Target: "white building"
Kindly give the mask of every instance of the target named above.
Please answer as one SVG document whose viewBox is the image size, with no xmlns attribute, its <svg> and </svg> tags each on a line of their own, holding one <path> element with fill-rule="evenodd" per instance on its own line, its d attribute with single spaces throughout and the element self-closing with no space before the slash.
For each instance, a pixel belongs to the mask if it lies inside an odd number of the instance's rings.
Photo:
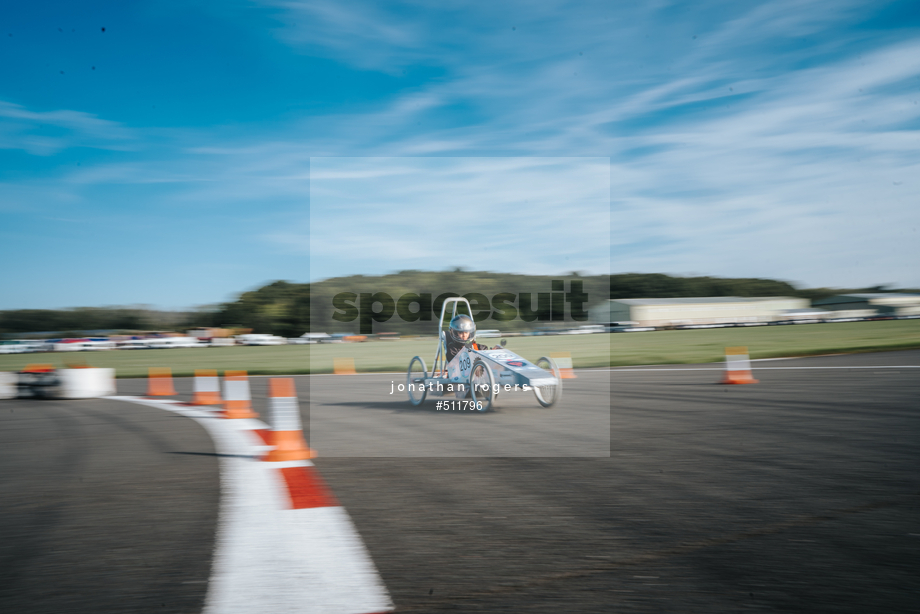
<svg viewBox="0 0 920 614">
<path fill-rule="evenodd" d="M 695 297 L 686 298 L 613 299 L 590 310 L 591 321 L 599 324 L 628 323 L 638 326 L 653 326 L 657 327 L 702 324 L 718 324 L 752 322 L 769 322 L 783 319 L 784 312 L 809 308 L 809 300 L 791 297 Z"/>
</svg>

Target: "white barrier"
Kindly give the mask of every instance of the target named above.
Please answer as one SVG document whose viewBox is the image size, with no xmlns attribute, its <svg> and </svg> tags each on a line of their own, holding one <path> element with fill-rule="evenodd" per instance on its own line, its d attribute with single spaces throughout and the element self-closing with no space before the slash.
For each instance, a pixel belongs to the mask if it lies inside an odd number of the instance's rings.
<svg viewBox="0 0 920 614">
<path fill-rule="evenodd" d="M 0 372 L 0 399 L 7 399 L 16 398 L 17 394 L 18 375 L 14 372 Z"/>
<path fill-rule="evenodd" d="M 116 394 L 115 379 L 114 380 L 115 370 L 111 368 L 72 368 L 70 369 L 61 369 L 57 371 L 60 383 L 56 394 L 56 398 L 69 399 L 93 398 Z"/>
</svg>

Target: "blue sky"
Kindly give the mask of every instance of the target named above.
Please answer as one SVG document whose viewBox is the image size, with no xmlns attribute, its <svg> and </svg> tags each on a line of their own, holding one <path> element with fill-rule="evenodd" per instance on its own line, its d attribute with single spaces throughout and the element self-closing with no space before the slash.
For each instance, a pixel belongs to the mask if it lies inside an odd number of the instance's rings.
<svg viewBox="0 0 920 614">
<path fill-rule="evenodd" d="M 280 232 L 275 238 L 293 247 L 309 245 L 311 281 L 353 271 L 371 275 L 406 269 L 441 270 L 446 262 L 476 270 L 498 270 L 537 275 L 575 271 L 606 273 L 610 271 L 610 158 L 562 157 L 461 157 L 429 156 L 425 157 L 349 157 L 310 158 L 310 232 Z"/>
<path fill-rule="evenodd" d="M 425 157 L 450 158 L 465 169 L 486 159 L 509 159 L 482 171 L 482 186 L 504 171 L 503 185 L 519 185 L 544 160 L 608 161 L 610 271 L 772 277 L 810 286 L 920 285 L 918 254 L 920 142 L 920 9 L 915 2 L 613 3 L 382 3 L 322 2 L 198 2 L 36 3 L 5 7 L 0 27 L 0 309 L 132 304 L 177 308 L 220 302 L 265 282 L 414 268 L 482 267 L 481 250 L 430 251 L 433 237 L 394 233 L 390 248 L 371 223 L 381 204 L 367 200 L 367 212 L 341 217 L 333 200 L 311 205 L 311 161 L 393 165 L 400 158 L 411 159 L 413 194 L 429 199 L 434 219 L 451 219 L 460 203 L 439 197 L 453 180 L 426 171 Z M 513 262 L 529 241 L 533 252 L 560 256 L 545 260 L 546 272 L 606 272 L 595 240 L 589 253 L 575 254 L 599 219 L 573 205 L 570 222 L 482 236 L 498 263 Z M 311 215 L 330 220 L 321 237 L 327 246 L 340 238 L 373 247 L 363 261 L 346 249 L 311 255 Z M 387 219 L 411 221 L 419 204 L 390 201 Z M 528 213 L 549 220 L 559 209 L 558 199 L 531 204 Z M 470 221 L 479 228 L 511 224 L 498 216 Z M 494 269 L 534 272 L 530 266 L 495 265 Z"/>
</svg>

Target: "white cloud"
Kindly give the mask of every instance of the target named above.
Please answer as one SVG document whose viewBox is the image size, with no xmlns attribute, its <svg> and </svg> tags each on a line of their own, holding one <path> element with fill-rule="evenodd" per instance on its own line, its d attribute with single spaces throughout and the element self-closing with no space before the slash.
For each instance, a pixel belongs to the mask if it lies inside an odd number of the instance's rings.
<svg viewBox="0 0 920 614">
<path fill-rule="evenodd" d="M 101 119 L 91 114 L 72 110 L 58 110 L 42 112 L 30 110 L 20 105 L 0 100 L 0 149 L 22 149 L 33 155 L 50 155 L 70 147 L 80 146 L 110 149 L 127 149 L 133 136 L 133 132 L 116 122 Z M 51 135 L 38 133 L 50 131 L 56 133 Z"/>
<path fill-rule="evenodd" d="M 316 173 L 311 185 L 311 279 L 335 275 L 380 273 L 409 268 L 440 269 L 454 261 L 472 268 L 526 272 L 559 272 L 577 269 L 598 273 L 607 272 L 609 260 L 609 165 L 607 159 L 549 158 L 314 158 L 310 164 Z"/>
</svg>

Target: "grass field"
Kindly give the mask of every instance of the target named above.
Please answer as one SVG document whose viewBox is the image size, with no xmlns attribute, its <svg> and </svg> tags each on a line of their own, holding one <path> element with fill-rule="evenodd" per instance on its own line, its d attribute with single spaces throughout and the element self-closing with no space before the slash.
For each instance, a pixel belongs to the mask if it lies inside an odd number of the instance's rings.
<svg viewBox="0 0 920 614">
<path fill-rule="evenodd" d="M 765 358 L 920 348 L 920 320 L 884 321 L 633 333 L 509 338 L 507 348 L 531 360 L 556 352 L 570 352 L 576 368 L 613 366 L 717 362 L 722 360 L 726 346 L 748 346 L 751 358 Z M 331 373 L 335 357 L 353 358 L 358 372 L 405 371 L 412 356 L 421 355 L 429 368 L 434 357 L 435 339 L 426 338 L 395 341 L 340 344 L 147 350 L 132 350 L 68 353 L 0 355 L 0 371 L 20 370 L 28 363 L 50 363 L 59 367 L 82 362 L 97 367 L 114 367 L 118 377 L 145 377 L 148 367 L 170 367 L 176 376 L 191 376 L 195 369 L 242 369 L 254 374 Z"/>
</svg>

